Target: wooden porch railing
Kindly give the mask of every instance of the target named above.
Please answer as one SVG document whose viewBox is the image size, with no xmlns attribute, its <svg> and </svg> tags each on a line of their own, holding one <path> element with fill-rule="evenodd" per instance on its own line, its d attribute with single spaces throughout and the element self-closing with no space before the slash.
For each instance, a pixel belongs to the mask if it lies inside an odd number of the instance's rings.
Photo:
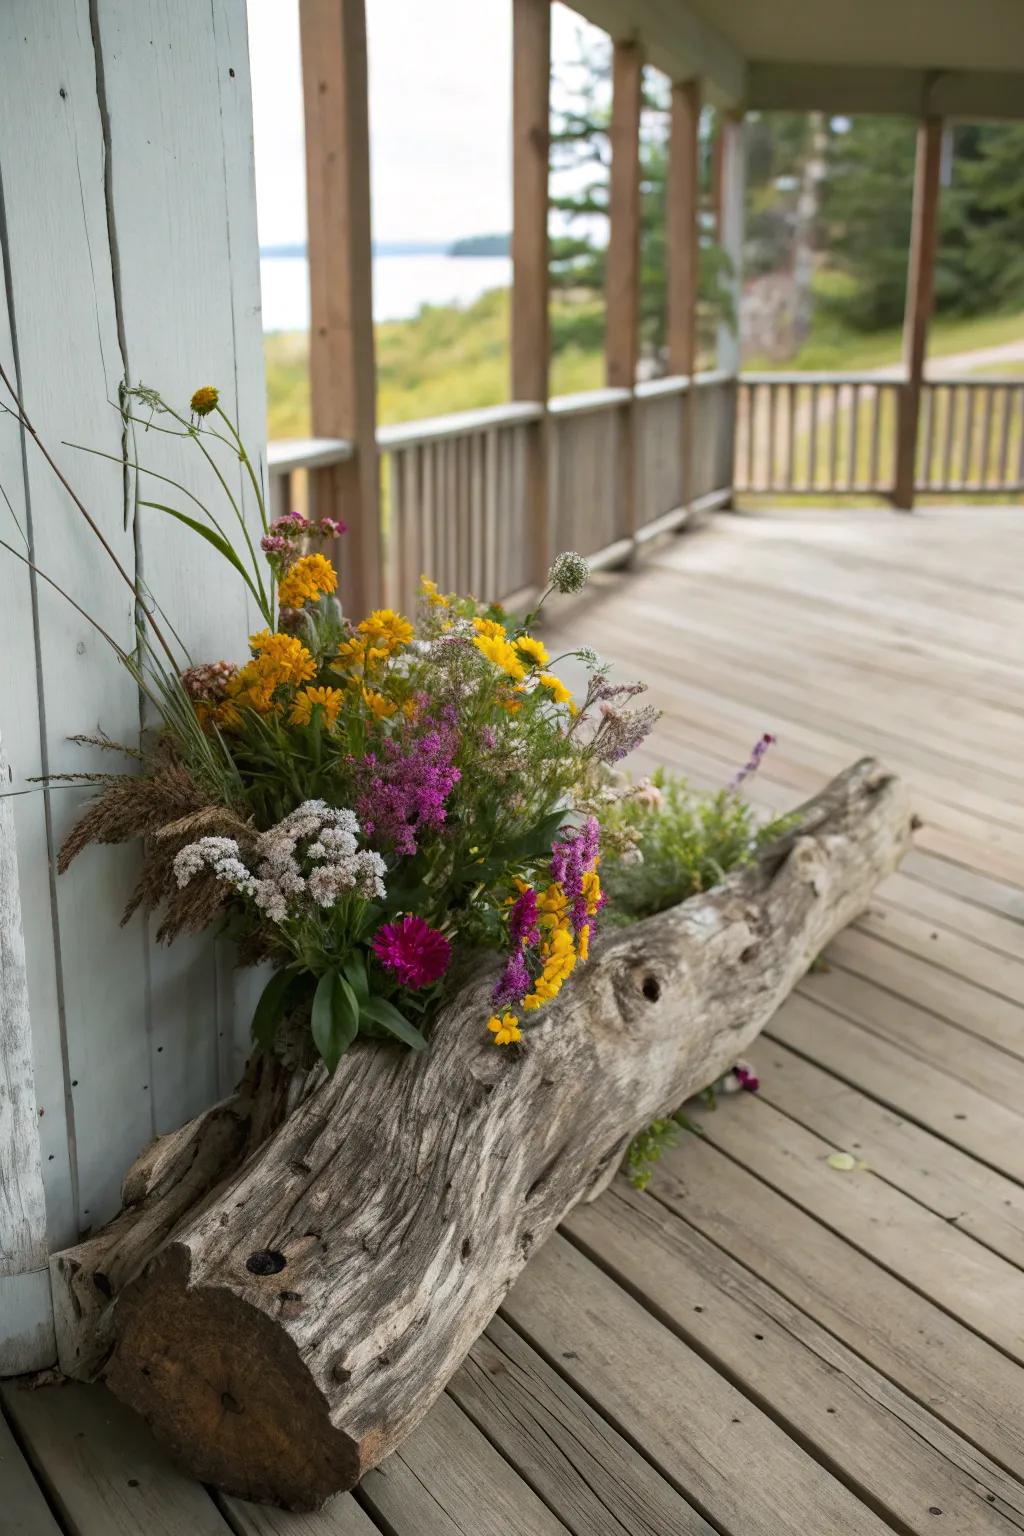
<svg viewBox="0 0 1024 1536">
<path fill-rule="evenodd" d="M 689 380 L 677 377 L 625 389 L 605 389 L 551 399 L 547 414 L 539 403 L 519 402 L 378 429 L 385 601 L 406 607 L 413 603 L 420 573 L 428 573 L 445 589 L 469 590 L 497 599 L 528 589 L 536 571 L 529 489 L 529 455 L 538 433 L 548 434 L 549 551 L 573 547 L 601 566 L 628 560 L 635 544 L 629 526 L 627 430 L 632 412 L 636 446 L 635 469 L 636 543 L 684 521 L 682 425 Z M 698 376 L 698 441 L 694 486 L 699 505 L 719 504 L 730 496 L 732 426 L 735 413 L 735 378 L 721 373 Z M 344 440 L 316 439 L 272 444 L 268 456 L 273 511 L 276 516 L 296 505 L 344 517 L 345 509 L 317 505 L 322 472 L 352 456 L 353 446 Z"/>
<path fill-rule="evenodd" d="M 895 490 L 898 410 L 905 383 L 868 374 L 748 373 L 740 379 L 734 484 L 738 492 L 790 495 L 892 495 Z M 924 494 L 991 492 L 1013 494 L 1024 488 L 1024 379 L 952 379 L 922 383 L 922 418 L 917 443 L 915 491 Z"/>
<path fill-rule="evenodd" d="M 529 480 L 531 453 L 546 434 L 549 551 L 573 547 L 600 567 L 628 561 L 637 546 L 687 520 L 684 423 L 691 382 L 682 376 L 554 398 L 548 404 L 518 402 L 378 429 L 385 602 L 412 605 L 420 572 L 430 573 L 441 586 L 501 599 L 526 590 L 534 579 L 537 566 Z M 735 492 L 826 497 L 894 493 L 900 381 L 864 374 L 712 373 L 697 375 L 692 505 L 699 509 L 726 503 Z M 926 382 L 918 447 L 917 490 L 929 494 L 1024 491 L 1024 379 Z M 332 488 L 329 468 L 352 457 L 353 445 L 340 438 L 271 444 L 269 460 L 272 505 L 276 516 L 294 504 L 343 516 L 346 509 L 318 504 L 318 487 Z"/>
</svg>

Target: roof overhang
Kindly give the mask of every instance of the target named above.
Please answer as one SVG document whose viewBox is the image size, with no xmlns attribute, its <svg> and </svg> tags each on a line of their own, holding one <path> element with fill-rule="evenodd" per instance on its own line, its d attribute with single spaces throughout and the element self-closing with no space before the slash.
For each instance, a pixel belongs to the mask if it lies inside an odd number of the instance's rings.
<svg viewBox="0 0 1024 1536">
<path fill-rule="evenodd" d="M 747 108 L 924 114 L 966 118 L 1024 118 L 1024 0 L 576 0 L 576 9 L 619 40 L 637 40 L 649 61 L 677 80 L 701 76 L 713 103 Z"/>
</svg>

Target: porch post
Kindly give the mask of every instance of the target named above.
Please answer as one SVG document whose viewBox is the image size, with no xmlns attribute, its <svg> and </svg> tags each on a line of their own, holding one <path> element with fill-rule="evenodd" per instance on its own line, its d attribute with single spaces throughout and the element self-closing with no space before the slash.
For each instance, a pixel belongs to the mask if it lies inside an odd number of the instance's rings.
<svg viewBox="0 0 1024 1536">
<path fill-rule="evenodd" d="M 613 89 L 611 128 L 610 224 L 606 284 L 606 378 L 608 386 L 635 390 L 639 340 L 640 193 L 640 151 L 639 138 L 642 91 L 642 57 L 640 47 L 633 41 L 616 41 L 614 46 L 612 79 Z M 635 542 L 639 512 L 636 481 L 636 431 L 634 399 L 627 410 L 623 429 L 622 494 L 625 500 L 624 533 Z"/>
<path fill-rule="evenodd" d="M 670 373 L 687 376 L 688 384 L 683 406 L 681 438 L 683 505 L 689 507 L 694 500 L 696 484 L 695 463 L 697 399 L 696 374 L 699 250 L 699 130 L 701 106 L 700 80 L 693 79 L 672 84 L 667 198 L 668 346 Z"/>
<path fill-rule="evenodd" d="M 549 307 L 548 220 L 550 47 L 550 0 L 513 0 L 512 148 L 513 154 L 512 296 L 511 307 L 511 399 L 547 404 L 549 392 Z M 531 431 L 528 470 L 530 491 L 534 579 L 542 585 L 552 557 L 548 473 L 550 427 L 546 415 Z"/>
<path fill-rule="evenodd" d="M 929 324 L 933 306 L 935 261 L 943 127 L 942 118 L 929 116 L 918 127 L 912 222 L 904 321 L 904 355 L 906 375 L 899 399 L 893 503 L 900 509 L 911 510 L 914 504 L 916 457 L 923 375 Z"/>
<path fill-rule="evenodd" d="M 311 306 L 310 365 L 313 434 L 351 440 L 356 450 L 350 462 L 310 471 L 317 513 L 341 516 L 349 527 L 339 550 L 342 595 L 347 609 L 360 615 L 381 601 L 383 580 L 376 425 L 376 383 L 373 328 L 367 58 L 364 0 L 299 0 L 305 111 L 309 265 Z"/>
</svg>

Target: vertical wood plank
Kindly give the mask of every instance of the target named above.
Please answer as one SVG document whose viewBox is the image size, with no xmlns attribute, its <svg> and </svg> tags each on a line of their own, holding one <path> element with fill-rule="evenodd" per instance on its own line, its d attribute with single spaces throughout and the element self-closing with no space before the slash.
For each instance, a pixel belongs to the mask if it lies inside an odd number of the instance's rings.
<svg viewBox="0 0 1024 1536">
<path fill-rule="evenodd" d="M 120 466 L 59 446 L 66 441 L 121 454 L 120 420 L 110 404 L 124 375 L 109 247 L 105 135 L 97 93 L 97 61 L 87 0 L 53 8 L 18 0 L 0 7 L 0 75 L 4 102 L 0 130 L 9 309 L 22 395 L 30 416 L 60 459 L 128 573 L 135 575 L 133 524 Z M 138 916 L 123 930 L 117 921 L 137 876 L 138 854 L 131 848 L 90 849 L 58 880 L 52 863 L 88 792 L 49 792 L 45 805 L 45 841 L 20 849 L 22 864 L 40 862 L 22 878 L 22 895 L 42 1128 L 63 1121 L 71 1151 L 65 1173 L 54 1141 L 44 1148 L 52 1246 L 76 1241 L 80 1229 L 113 1214 L 122 1170 L 153 1133 L 149 1083 L 148 981 L 144 926 Z M 24 737 L 19 744 L 15 788 L 25 787 L 22 776 L 95 767 L 96 753 L 68 742 L 69 735 L 105 731 L 115 740 L 134 741 L 140 724 L 137 689 L 93 629 L 50 588 L 39 583 L 33 610 L 20 612 L 22 640 L 4 659 L 7 669 L 39 684 L 39 735 L 32 749 Z M 24 525 L 37 564 L 83 603 L 126 650 L 134 645 L 134 599 L 37 452 L 26 458 Z"/>
<path fill-rule="evenodd" d="M 897 422 L 896 468 L 893 503 L 902 510 L 913 510 L 914 486 L 921 394 L 929 324 L 933 306 L 943 124 L 942 118 L 926 117 L 918 129 L 912 221 L 904 327 L 904 357 L 906 378 L 901 391 Z"/>
<path fill-rule="evenodd" d="M 684 375 L 690 380 L 682 404 L 681 440 L 683 505 L 689 507 L 694 499 L 696 480 L 695 452 L 696 446 L 697 392 L 695 383 L 697 338 L 697 302 L 699 259 L 699 132 L 701 105 L 700 82 L 696 79 L 672 84 L 666 221 L 667 227 L 667 324 L 670 373 Z"/>
<path fill-rule="evenodd" d="M 154 384 L 182 413 L 198 384 L 215 384 L 261 472 L 265 456 L 265 418 L 245 13 L 239 0 L 203 11 L 164 7 L 159 0 L 94 0 L 99 90 L 107 141 L 108 225 L 114 252 L 114 287 L 123 360 L 130 382 Z M 163 1134 L 202 1109 L 227 1087 L 219 1035 L 233 1043 L 232 1058 L 247 1041 L 251 1008 L 219 984 L 214 942 L 206 937 L 149 947 L 150 1052 L 139 1086 L 152 1102 L 152 1129 Z M 143 507 L 137 511 L 136 546 L 143 574 L 195 658 L 241 658 L 246 635 L 262 625 L 242 583 L 229 575 L 217 554 L 165 515 Z M 212 508 L 241 543 L 226 494 L 208 463 L 189 440 L 141 431 L 135 436 L 141 463 L 172 477 Z M 210 439 L 210 450 L 256 544 L 261 530 L 253 489 L 235 454 Z M 197 134 L 181 101 L 198 102 L 210 125 L 207 134 Z M 157 483 L 143 474 L 138 487 L 141 498 L 153 497 Z"/>
<path fill-rule="evenodd" d="M 610 130 L 611 162 L 609 202 L 610 222 L 606 282 L 606 378 L 609 386 L 635 390 L 639 340 L 640 187 L 639 129 L 642 98 L 642 56 L 639 46 L 633 41 L 615 41 L 613 53 L 612 76 L 613 93 Z M 628 537 L 635 539 L 638 523 L 638 505 L 636 491 L 636 425 L 632 408 L 626 415 L 621 440 L 621 494 L 624 502 L 621 524 Z"/>
<path fill-rule="evenodd" d="M 382 587 L 382 556 L 378 458 L 376 448 L 376 385 L 372 298 L 371 218 L 366 30 L 364 0 L 299 0 L 304 94 L 311 319 L 310 358 L 312 428 L 314 435 L 351 439 L 356 451 L 351 461 L 317 472 L 320 485 L 319 514 L 334 510 L 349 524 L 341 564 L 341 591 L 347 607 L 359 614 L 379 603 Z"/>
<path fill-rule="evenodd" d="M 0 1376 L 18 1374 L 42 1368 L 52 1362 L 56 1352 L 49 1284 L 45 1202 L 37 1124 L 37 1111 L 28 988 L 13 807 L 6 792 L 12 777 L 0 740 Z"/>
<path fill-rule="evenodd" d="M 744 131 L 742 113 L 728 112 L 722 115 L 719 130 L 721 145 L 721 215 L 718 227 L 718 240 L 730 262 L 729 288 L 734 314 L 733 323 L 723 322 L 718 326 L 717 345 L 717 367 L 738 375 L 741 364 L 741 343 L 740 312 L 742 295 L 745 189 Z"/>
</svg>

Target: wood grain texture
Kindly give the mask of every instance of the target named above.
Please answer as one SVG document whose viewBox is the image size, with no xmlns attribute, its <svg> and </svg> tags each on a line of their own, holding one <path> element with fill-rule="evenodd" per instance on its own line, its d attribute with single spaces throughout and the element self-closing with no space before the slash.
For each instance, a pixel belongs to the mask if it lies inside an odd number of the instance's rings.
<svg viewBox="0 0 1024 1536">
<path fill-rule="evenodd" d="M 253 617 L 205 546 L 136 503 L 137 482 L 118 467 L 62 445 L 67 442 L 121 455 L 118 385 L 143 380 L 184 405 L 198 382 L 217 382 L 259 462 L 265 457 L 259 300 L 244 4 L 165 6 L 109 0 L 43 7 L 16 0 L 0 15 L 0 83 L 6 108 L 0 128 L 5 286 L 0 348 L 16 368 L 28 413 L 99 521 L 130 576 L 140 575 L 201 655 L 236 655 Z M 20 796 L 15 806 L 50 1247 L 64 1247 L 117 1210 L 121 1172 L 157 1129 L 170 1129 L 211 1101 L 235 1074 L 238 1037 L 248 1033 L 248 1012 L 217 968 L 211 941 L 156 953 L 139 918 L 122 931 L 116 921 L 134 882 L 138 855 L 128 848 L 87 855 L 59 882 L 51 872 L 54 853 L 82 807 L 82 790 Z M 96 752 L 66 741 L 76 731 L 132 742 L 141 724 L 137 691 L 92 629 L 45 584 L 31 583 L 5 553 L 5 670 L 0 715 L 20 790 L 33 773 L 96 767 Z M 0 474 L 40 566 L 74 593 L 116 639 L 130 649 L 134 641 L 133 593 L 119 581 L 38 454 L 23 455 L 8 422 L 0 430 Z M 191 446 L 152 432 L 138 443 L 143 458 L 208 498 L 219 493 Z M 228 460 L 228 478 L 248 513 L 254 511 L 236 458 Z"/>
<path fill-rule="evenodd" d="M 683 1488 L 727 1530 L 743 1531 L 744 1536 L 792 1536 L 809 1531 L 828 1531 L 830 1536 L 877 1535 L 889 1528 L 799 1447 L 765 1414 L 559 1235 L 542 1250 L 506 1299 L 504 1314 L 618 1429 L 644 1424 L 644 1454 L 664 1476 Z"/>
<path fill-rule="evenodd" d="M 907 376 L 900 396 L 897 423 L 896 463 L 893 499 L 895 506 L 908 511 L 913 507 L 922 386 L 929 325 L 933 307 L 944 123 L 940 117 L 927 116 L 919 124 L 915 167 L 913 207 L 904 321 L 904 360 Z"/>
<path fill-rule="evenodd" d="M 13 807 L 3 792 L 12 777 L 0 738 L 0 1286 L 5 1305 L 0 1310 L 0 1375 L 39 1369 L 53 1361 L 55 1350 L 47 1266 L 46 1210 L 37 1127 L 38 1119 L 26 964 Z"/>
<path fill-rule="evenodd" d="M 494 1319 L 449 1384 L 448 1393 L 501 1450 L 570 1530 L 596 1536 L 712 1536 L 712 1528 L 634 1446 L 599 1414 L 501 1318 Z"/>
<path fill-rule="evenodd" d="M 0 1487 L 3 1491 L 3 1505 L 6 1536 L 61 1536 L 60 1530 L 33 1475 L 4 1419 L 0 1416 Z"/>
<path fill-rule="evenodd" d="M 205 1489 L 179 1474 L 140 1422 L 102 1388 L 72 1385 L 34 1390 L 12 1381 L 0 1387 L 4 1405 L 66 1527 L 77 1536 L 137 1536 L 141 1531 L 156 1536 L 227 1536 L 231 1529 Z"/>
<path fill-rule="evenodd" d="M 378 1046 L 352 1052 L 252 1158 L 190 1217 L 120 1296 L 115 1313 L 116 1345 L 106 1377 L 199 1475 L 237 1493 L 308 1508 L 373 1465 L 415 1425 L 478 1335 L 528 1256 L 576 1201 L 607 1178 L 635 1130 L 724 1071 L 759 1030 L 828 936 L 862 909 L 874 885 L 896 865 L 909 837 L 910 814 L 899 785 L 874 763 L 863 761 L 802 808 L 780 844 L 709 892 L 607 939 L 566 999 L 551 1009 L 521 1054 L 494 1052 L 473 1024 L 486 1014 L 490 977 L 472 981 L 435 1024 L 430 1050 L 414 1060 Z M 272 1255 L 270 1272 L 260 1278 L 261 1253 Z M 223 1414 L 227 1398 L 241 1411 Z"/>
<path fill-rule="evenodd" d="M 569 1237 L 704 1359 L 739 1388 L 838 1477 L 900 1529 L 931 1536 L 937 1504 L 947 1528 L 970 1535 L 1024 1528 L 1024 1491 L 1019 1484 L 789 1303 L 654 1200 L 640 1196 L 620 1180 L 611 1196 L 595 1206 L 578 1207 L 566 1224 Z"/>
</svg>

